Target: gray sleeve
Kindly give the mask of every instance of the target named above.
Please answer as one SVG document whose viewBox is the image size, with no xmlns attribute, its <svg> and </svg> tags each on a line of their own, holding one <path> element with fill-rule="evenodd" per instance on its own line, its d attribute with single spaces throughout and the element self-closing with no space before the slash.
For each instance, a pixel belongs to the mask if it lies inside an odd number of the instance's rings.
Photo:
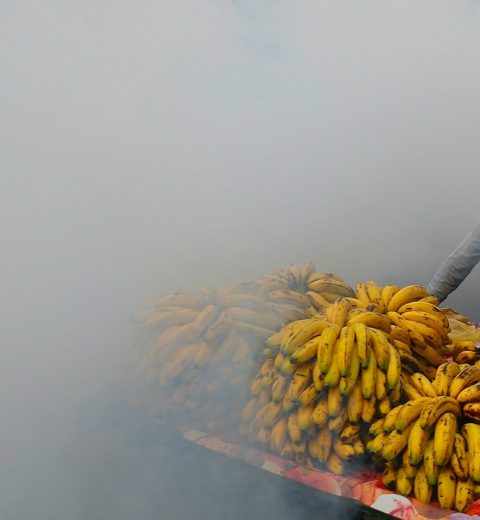
<svg viewBox="0 0 480 520">
<path fill-rule="evenodd" d="M 464 239 L 452 253 L 448 257 L 437 271 L 428 285 L 427 290 L 442 301 L 460 285 L 480 260 L 480 222 L 479 220 Z"/>
</svg>

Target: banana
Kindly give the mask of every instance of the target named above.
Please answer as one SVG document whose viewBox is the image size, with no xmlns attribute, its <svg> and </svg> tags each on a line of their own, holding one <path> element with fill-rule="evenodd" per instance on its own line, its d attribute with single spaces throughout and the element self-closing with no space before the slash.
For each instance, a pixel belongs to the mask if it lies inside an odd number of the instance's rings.
<svg viewBox="0 0 480 520">
<path fill-rule="evenodd" d="M 455 502 L 455 509 L 461 513 L 465 512 L 469 509 L 472 504 L 474 500 L 474 483 L 470 480 L 458 480 L 456 485 Z"/>
<path fill-rule="evenodd" d="M 312 372 L 312 378 L 314 387 L 317 392 L 321 392 L 324 389 L 325 385 L 325 378 L 324 374 L 321 373 L 320 367 L 317 362 L 316 364 L 315 362 Z"/>
<path fill-rule="evenodd" d="M 423 358 L 431 365 L 434 367 L 437 367 L 445 362 L 444 356 L 440 353 L 438 349 L 424 343 L 419 343 L 415 340 L 413 340 L 412 349 L 414 353 Z M 432 370 L 435 372 L 434 377 L 435 377 L 436 372 L 435 368 Z M 421 364 L 420 363 L 417 357 L 417 363 Z"/>
<path fill-rule="evenodd" d="M 400 378 L 399 380 L 392 391 L 391 392 L 389 396 L 391 404 L 393 405 L 397 405 L 400 401 L 402 397 L 402 382 Z"/>
<path fill-rule="evenodd" d="M 383 417 L 378 419 L 373 423 L 371 424 L 369 430 L 369 434 L 374 437 L 375 437 L 381 433 L 384 432 L 384 425 L 386 418 Z"/>
<path fill-rule="evenodd" d="M 420 324 L 428 327 L 432 329 L 442 338 L 443 338 L 447 335 L 448 329 L 444 327 L 444 323 L 443 319 L 438 317 L 434 314 L 422 311 L 407 311 L 400 314 L 406 320 L 416 322 Z"/>
<path fill-rule="evenodd" d="M 272 384 L 272 389 L 271 387 L 272 395 L 272 400 L 276 402 L 281 402 L 284 397 L 289 384 L 289 380 L 287 377 L 279 375 Z"/>
<path fill-rule="evenodd" d="M 381 297 L 385 307 L 387 309 L 391 299 L 397 293 L 399 289 L 399 287 L 395 285 L 385 285 L 381 290 Z"/>
<path fill-rule="evenodd" d="M 372 349 L 375 353 L 376 358 L 378 365 L 383 371 L 387 371 L 390 359 L 390 350 L 389 343 L 387 338 L 383 332 L 372 329 L 371 328 L 370 333 Z"/>
<path fill-rule="evenodd" d="M 375 394 L 375 384 L 377 369 L 377 363 L 375 353 L 373 348 L 370 353 L 370 357 L 368 367 L 361 370 L 361 385 L 362 393 L 365 399 L 371 399 Z"/>
<path fill-rule="evenodd" d="M 454 414 L 447 412 L 442 415 L 438 420 L 435 427 L 433 443 L 434 459 L 436 465 L 440 466 L 444 466 L 449 462 L 453 452 L 455 436 L 457 428 L 457 419 Z"/>
<path fill-rule="evenodd" d="M 424 287 L 417 285 L 411 285 L 402 288 L 397 291 L 392 297 L 388 305 L 388 311 L 397 311 L 401 307 L 406 304 L 430 295 Z"/>
<path fill-rule="evenodd" d="M 398 431 L 402 431 L 410 424 L 418 418 L 422 413 L 426 406 L 430 405 L 432 403 L 432 399 L 428 397 L 421 397 L 410 401 L 404 404 L 399 411 L 395 421 L 395 427 Z"/>
<path fill-rule="evenodd" d="M 465 423 L 462 429 L 462 434 L 466 439 L 468 448 L 469 468 L 469 477 L 475 482 L 480 482 L 480 425 L 469 423 Z"/>
<path fill-rule="evenodd" d="M 460 364 L 468 363 L 472 363 L 476 361 L 477 359 L 477 354 L 476 352 L 468 351 L 462 351 L 455 356 L 455 362 L 456 362 Z"/>
<path fill-rule="evenodd" d="M 403 405 L 400 405 L 393 408 L 386 414 L 385 419 L 383 425 L 383 430 L 387 433 L 389 433 L 395 429 L 395 425 L 399 412 L 400 412 Z"/>
<path fill-rule="evenodd" d="M 346 300 L 350 303 L 352 307 L 359 309 L 363 309 L 366 307 L 366 303 L 361 300 L 357 298 L 349 297 L 345 297 Z"/>
<path fill-rule="evenodd" d="M 333 443 L 333 449 L 335 454 L 343 460 L 347 461 L 351 459 L 355 456 L 355 451 L 352 445 L 347 443 L 342 442 L 340 439 L 335 439 Z"/>
<path fill-rule="evenodd" d="M 336 417 L 334 418 L 330 418 L 328 422 L 328 428 L 332 431 L 336 431 L 334 432 L 340 433 L 347 423 L 348 417 L 345 411 L 345 410 L 342 409 L 340 414 Z"/>
<path fill-rule="evenodd" d="M 379 453 L 382 451 L 384 444 L 389 436 L 384 432 L 381 432 L 372 439 L 368 441 L 366 446 L 367 450 L 371 453 Z"/>
<path fill-rule="evenodd" d="M 366 311 L 358 314 L 350 318 L 347 324 L 352 325 L 355 323 L 362 323 L 371 328 L 380 330 L 387 333 L 390 333 L 391 327 L 391 322 L 389 318 L 385 315 L 377 312 L 371 311 Z"/>
<path fill-rule="evenodd" d="M 365 399 L 364 398 L 362 409 L 362 420 L 366 423 L 370 424 L 375 416 L 376 408 L 376 399 L 374 395 L 373 394 L 369 400 Z"/>
<path fill-rule="evenodd" d="M 405 469 L 401 466 L 397 471 L 396 475 L 395 486 L 397 492 L 405 496 L 410 495 L 413 487 L 411 479 L 407 477 Z"/>
<path fill-rule="evenodd" d="M 327 400 L 328 404 L 328 412 L 330 417 L 335 417 L 339 416 L 342 409 L 342 397 L 340 393 L 340 390 L 338 386 L 334 387 L 331 387 L 328 392 Z"/>
<path fill-rule="evenodd" d="M 365 306 L 367 306 L 371 304 L 370 298 L 368 294 L 366 283 L 360 282 L 356 284 L 356 296 L 359 300 L 363 302 Z"/>
<path fill-rule="evenodd" d="M 261 427 L 258 432 L 257 435 L 257 441 L 262 444 L 266 444 L 270 442 L 270 432 L 267 428 Z"/>
<path fill-rule="evenodd" d="M 421 502 L 425 503 L 429 503 L 431 499 L 432 495 L 432 486 L 428 482 L 426 472 L 423 464 L 418 470 L 414 480 L 414 493 L 416 498 Z"/>
<path fill-rule="evenodd" d="M 434 457 L 434 440 L 430 439 L 427 443 L 424 454 L 423 465 L 426 475 L 428 483 L 432 486 L 436 485 L 438 479 L 438 475 L 440 471 L 440 467 L 435 464 Z"/>
<path fill-rule="evenodd" d="M 302 392 L 306 389 L 310 382 L 310 379 L 307 377 L 294 377 L 289 384 L 285 394 L 285 398 L 286 398 L 292 402 L 297 403 Z"/>
<path fill-rule="evenodd" d="M 355 450 L 355 455 L 360 456 L 365 454 L 365 446 L 363 442 L 359 437 L 358 439 L 354 440 L 353 444 L 354 452 Z"/>
<path fill-rule="evenodd" d="M 411 354 L 409 354 L 399 349 L 399 353 L 401 360 L 402 364 L 402 368 L 406 373 L 412 374 L 421 370 L 417 359 Z"/>
<path fill-rule="evenodd" d="M 480 368 L 473 366 L 469 366 L 467 369 L 461 370 L 451 383 L 449 393 L 450 397 L 456 398 L 463 389 L 468 387 L 475 383 L 479 382 L 480 378 Z"/>
<path fill-rule="evenodd" d="M 381 304 L 383 308 L 384 304 L 382 298 L 380 289 L 376 282 L 372 280 L 370 280 L 366 282 L 366 288 L 368 297 L 371 303 L 378 304 L 376 305 Z"/>
<path fill-rule="evenodd" d="M 410 378 L 411 384 L 416 388 L 418 392 L 425 396 L 433 398 L 438 396 L 432 384 L 429 380 L 424 374 L 420 373 L 414 373 Z"/>
<path fill-rule="evenodd" d="M 427 360 L 419 356 L 416 358 L 419 369 L 420 373 L 421 372 L 429 378 L 432 382 L 435 378 L 436 374 L 436 367 L 431 365 Z"/>
<path fill-rule="evenodd" d="M 447 362 L 440 365 L 437 369 L 436 376 L 432 384 L 436 391 L 437 395 L 448 395 L 449 391 L 450 385 L 454 377 L 459 373 L 460 369 L 457 363 L 451 362 Z"/>
<path fill-rule="evenodd" d="M 335 345 L 340 334 L 341 328 L 336 324 L 330 324 L 325 328 L 320 337 L 317 352 L 317 361 L 323 374 L 327 373 L 331 364 Z"/>
<path fill-rule="evenodd" d="M 325 313 L 328 320 L 332 323 L 334 323 L 341 327 L 345 325 L 346 318 L 351 305 L 349 301 L 345 299 L 341 299 L 331 304 L 325 309 Z"/>
<path fill-rule="evenodd" d="M 464 404 L 463 409 L 463 414 L 467 417 L 472 419 L 479 423 L 480 419 L 480 402 L 470 402 L 472 403 L 468 403 Z"/>
<path fill-rule="evenodd" d="M 345 427 L 344 427 L 340 434 L 340 438 L 342 442 L 352 442 L 358 437 L 360 430 L 360 426 L 358 425 L 349 424 Z"/>
<path fill-rule="evenodd" d="M 366 368 L 368 364 L 371 347 L 370 342 L 369 332 L 367 326 L 362 323 L 354 323 L 351 327 L 354 333 L 357 347 L 357 351 L 360 362 L 362 368 Z"/>
<path fill-rule="evenodd" d="M 314 307 L 318 310 L 324 309 L 326 307 L 330 305 L 330 302 L 326 299 L 320 294 L 316 292 L 312 291 L 307 291 L 306 294 L 309 297 L 310 301 Z"/>
<path fill-rule="evenodd" d="M 193 322 L 193 326 L 195 333 L 198 337 L 202 337 L 203 335 L 216 319 L 219 313 L 219 309 L 214 305 L 206 305 L 203 309 L 197 316 Z"/>
<path fill-rule="evenodd" d="M 395 485 L 396 481 L 396 471 L 388 462 L 383 472 L 381 480 L 385 487 L 392 490 Z"/>
<path fill-rule="evenodd" d="M 232 320 L 232 326 L 236 328 L 238 332 L 254 336 L 259 339 L 263 341 L 268 337 L 270 337 L 274 332 L 274 330 L 267 328 L 259 326 L 254 325 L 243 321 Z"/>
<path fill-rule="evenodd" d="M 398 456 L 408 443 L 409 436 L 413 426 L 413 424 L 409 424 L 402 432 L 395 430 L 390 433 L 387 438 L 383 446 L 381 453 L 384 459 L 388 461 L 392 460 Z"/>
<path fill-rule="evenodd" d="M 441 415 L 447 412 L 451 412 L 456 416 L 460 415 L 461 410 L 460 405 L 455 399 L 447 396 L 440 396 L 433 399 L 431 403 L 425 407 L 420 416 L 420 426 L 427 429 L 432 427 Z"/>
<path fill-rule="evenodd" d="M 438 347 L 442 345 L 442 336 L 435 330 L 429 326 L 423 324 L 412 320 L 408 320 L 402 315 L 403 324 L 407 329 L 412 337 L 412 341 L 422 344 L 426 342 L 433 346 Z M 418 338 L 422 338 L 421 340 Z"/>
<path fill-rule="evenodd" d="M 358 357 L 357 351 L 355 348 L 353 351 L 347 376 L 341 378 L 339 383 L 340 391 L 341 395 L 348 395 L 353 389 L 357 382 L 361 368 L 360 367 L 360 361 Z"/>
<path fill-rule="evenodd" d="M 287 421 L 287 429 L 290 440 L 294 443 L 300 443 L 302 439 L 302 433 L 299 427 L 298 422 L 298 417 L 296 412 L 289 415 Z"/>
<path fill-rule="evenodd" d="M 475 484 L 474 482 L 474 494 L 475 498 L 476 498 L 480 497 L 480 484 Z"/>
<path fill-rule="evenodd" d="M 330 454 L 326 462 L 327 469 L 331 472 L 337 475 L 342 475 L 344 472 L 344 466 L 342 460 L 339 456 L 334 453 L 330 453 Z"/>
<path fill-rule="evenodd" d="M 318 453 L 317 457 L 320 463 L 326 463 L 331 452 L 332 440 L 331 434 L 328 428 L 325 427 L 320 429 L 317 439 L 317 453 Z"/>
<path fill-rule="evenodd" d="M 312 415 L 311 421 L 319 427 L 323 427 L 327 423 L 329 415 L 328 412 L 328 404 L 327 400 L 322 400 L 315 405 Z"/>
<path fill-rule="evenodd" d="M 327 321 L 323 319 L 311 319 L 300 328 L 293 332 L 293 333 L 288 339 L 284 349 L 284 353 L 291 354 L 301 346 L 314 337 L 321 335 L 324 330 L 328 325 Z"/>
<path fill-rule="evenodd" d="M 410 461 L 409 451 L 408 448 L 403 451 L 402 460 L 402 466 L 405 472 L 406 477 L 409 478 L 414 478 L 417 472 L 417 467 L 411 464 Z"/>
<path fill-rule="evenodd" d="M 348 396 L 347 406 L 347 410 L 349 421 L 354 424 L 360 421 L 362 415 L 363 405 L 363 396 L 361 387 L 357 381 L 357 383 Z"/>
<path fill-rule="evenodd" d="M 401 370 L 401 361 L 400 356 L 396 348 L 390 343 L 388 343 L 388 347 L 390 352 L 386 375 L 387 383 L 389 390 L 393 390 L 398 382 L 400 378 Z"/>
<path fill-rule="evenodd" d="M 280 455 L 284 458 L 292 458 L 294 454 L 293 450 L 293 446 L 291 442 L 289 441 L 287 441 L 283 447 L 280 453 Z"/>
<path fill-rule="evenodd" d="M 317 352 L 320 344 L 320 337 L 314 337 L 308 341 L 302 346 L 295 350 L 290 357 L 291 363 L 296 364 L 300 364 L 305 363 L 317 356 Z"/>
<path fill-rule="evenodd" d="M 243 422 L 248 422 L 253 419 L 255 415 L 258 410 L 258 402 L 256 397 L 252 397 L 247 403 L 244 407 L 242 413 L 242 418 Z"/>
<path fill-rule="evenodd" d="M 280 453 L 285 445 L 288 439 L 288 434 L 287 421 L 286 417 L 282 417 L 276 422 L 271 431 L 270 440 L 270 444 L 272 449 Z"/>
<path fill-rule="evenodd" d="M 202 312 L 197 309 L 193 309 L 185 307 L 164 307 L 155 310 L 149 317 L 143 320 L 143 325 L 147 327 L 156 326 L 168 327 L 169 326 L 186 324 L 195 321 Z"/>
<path fill-rule="evenodd" d="M 302 293 L 297 291 L 285 289 L 277 289 L 269 292 L 268 297 L 269 301 L 278 304 L 294 304 L 300 307 L 305 308 L 309 306 L 310 302 L 308 297 Z"/>
<path fill-rule="evenodd" d="M 313 404 L 305 406 L 300 406 L 297 411 L 297 420 L 298 426 L 301 431 L 307 430 L 311 423 L 312 416 L 314 408 Z"/>
<path fill-rule="evenodd" d="M 438 476 L 437 489 L 437 493 L 438 501 L 441 507 L 445 509 L 451 509 L 455 506 L 456 490 L 456 486 L 457 480 L 455 475 L 451 468 L 447 467 L 443 467 L 440 471 Z"/>
<path fill-rule="evenodd" d="M 315 265 L 310 261 L 308 261 L 304 263 L 304 264 L 301 268 L 301 282 L 300 287 L 303 288 L 307 285 L 309 278 L 315 271 Z"/>
<path fill-rule="evenodd" d="M 286 376 L 292 374 L 295 370 L 297 366 L 295 364 L 291 363 L 290 357 L 284 357 L 284 358 L 280 366 L 280 373 Z"/>
<path fill-rule="evenodd" d="M 462 403 L 475 402 L 480 402 L 480 383 L 476 383 L 471 385 L 464 389 L 458 394 L 456 398 L 457 398 L 458 402 Z"/>
<path fill-rule="evenodd" d="M 347 326 L 342 329 L 341 334 L 336 346 L 336 353 L 338 366 L 341 376 L 346 376 L 350 367 L 352 357 L 355 344 L 355 335 L 353 329 Z"/>
<path fill-rule="evenodd" d="M 453 348 L 452 354 L 455 355 L 459 354 L 460 352 L 467 351 L 475 352 L 476 350 L 476 343 L 470 340 L 461 340 L 455 342 Z"/>
<path fill-rule="evenodd" d="M 464 480 L 469 478 L 469 455 L 467 451 L 466 441 L 463 435 L 456 432 L 454 442 L 454 451 L 451 457 L 451 466 L 454 471 L 456 475 L 459 479 Z"/>
<path fill-rule="evenodd" d="M 263 413 L 262 422 L 257 421 L 258 423 L 267 428 L 270 428 L 277 422 L 281 415 L 282 411 L 282 407 L 281 403 L 269 402 L 263 409 Z"/>
<path fill-rule="evenodd" d="M 325 386 L 330 387 L 328 388 L 334 387 L 338 385 L 340 380 L 340 373 L 338 365 L 337 347 L 339 342 L 342 341 L 341 336 L 334 346 L 332 358 L 328 371 L 325 375 Z"/>
<path fill-rule="evenodd" d="M 315 402 L 319 395 L 316 389 L 314 384 L 312 384 L 303 390 L 298 399 L 298 402 L 300 406 L 307 406 L 311 405 Z M 273 388 L 272 391 L 273 393 Z"/>
<path fill-rule="evenodd" d="M 447 318 L 440 308 L 430 303 L 420 300 L 421 301 L 412 302 L 404 305 L 397 310 L 401 314 L 412 311 L 425 312 L 438 319 L 441 323 L 444 329 L 448 331 L 449 329 L 449 323 Z"/>
<path fill-rule="evenodd" d="M 404 383 L 402 386 L 402 389 L 405 394 L 408 398 L 409 400 L 413 400 L 418 398 L 420 397 L 424 397 L 424 395 L 419 392 L 418 391 L 414 386 L 408 383 Z"/>
<path fill-rule="evenodd" d="M 408 346 L 410 345 L 410 337 L 407 330 L 395 324 L 391 326 L 391 333 L 390 333 L 393 340 L 397 340 L 400 341 Z"/>
<path fill-rule="evenodd" d="M 385 396 L 381 401 L 377 401 L 378 405 L 378 410 L 379 414 L 384 416 L 388 414 L 391 410 L 391 402 L 388 396 Z"/>
<path fill-rule="evenodd" d="M 431 431 L 428 429 L 423 429 L 420 425 L 420 421 L 418 418 L 413 424 L 408 441 L 408 448 L 409 460 L 412 465 L 418 465 L 423 459 L 426 444 L 430 436 Z"/>
<path fill-rule="evenodd" d="M 380 401 L 386 397 L 387 393 L 387 377 L 385 373 L 378 367 L 377 368 L 375 380 L 375 394 L 378 401 Z"/>
</svg>

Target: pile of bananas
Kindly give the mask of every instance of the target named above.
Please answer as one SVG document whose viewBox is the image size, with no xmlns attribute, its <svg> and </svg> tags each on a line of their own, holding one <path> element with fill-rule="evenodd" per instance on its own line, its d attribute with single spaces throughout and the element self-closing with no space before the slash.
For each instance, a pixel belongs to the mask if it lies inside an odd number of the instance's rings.
<svg viewBox="0 0 480 520">
<path fill-rule="evenodd" d="M 238 282 L 216 290 L 206 287 L 197 294 L 176 292 L 159 299 L 136 318 L 140 325 L 136 356 L 138 380 L 142 382 L 148 403 L 156 413 L 169 416 L 186 415 L 189 421 L 210 431 L 237 424 L 242 408 L 245 403 L 252 374 L 258 368 L 265 339 L 271 336 L 287 323 L 317 314 L 323 307 L 343 295 L 353 295 L 353 291 L 332 273 L 317 273 L 311 261 L 302 266 L 291 265 L 288 269 L 280 269 L 254 282 Z"/>
<path fill-rule="evenodd" d="M 430 502 L 435 494 L 441 507 L 462 512 L 467 511 L 476 496 L 480 496 L 480 426 L 470 421 L 480 419 L 480 368 L 475 365 L 460 365 L 455 362 L 446 362 L 438 367 L 434 380 L 430 381 L 422 374 L 411 375 L 407 394 L 411 399 L 404 404 L 394 407 L 385 418 L 372 425 L 370 432 L 373 437 L 366 449 L 387 461 L 383 476 L 383 484 L 405 495 L 413 494 L 422 502 Z"/>
<path fill-rule="evenodd" d="M 374 281 L 358 284 L 354 295 L 345 295 L 311 318 L 292 322 L 266 340 L 266 358 L 250 386 L 251 397 L 243 411 L 240 432 L 254 441 L 284 456 L 292 456 L 298 461 L 314 465 L 323 464 L 334 473 L 343 473 L 353 459 L 364 455 L 372 435 L 370 429 L 389 414 L 395 405 L 408 399 L 409 383 L 407 377 L 418 372 L 426 381 L 445 360 L 443 352 L 448 341 L 449 324 L 447 319 L 436 305 L 437 301 L 422 286 L 411 286 L 400 288 L 391 284 L 380 289 Z"/>
</svg>

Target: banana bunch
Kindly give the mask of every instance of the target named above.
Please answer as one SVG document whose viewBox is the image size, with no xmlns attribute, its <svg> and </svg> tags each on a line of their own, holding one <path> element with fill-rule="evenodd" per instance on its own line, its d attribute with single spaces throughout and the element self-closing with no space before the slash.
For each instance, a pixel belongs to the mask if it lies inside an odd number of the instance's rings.
<svg viewBox="0 0 480 520">
<path fill-rule="evenodd" d="M 249 383 L 262 358 L 268 359 L 276 356 L 277 348 L 264 343 L 286 324 L 315 315 L 334 297 L 354 292 L 339 277 L 331 273 L 318 273 L 310 261 L 301 266 L 293 265 L 286 269 L 279 269 L 253 282 L 247 281 L 234 283 L 216 290 L 203 286 L 198 294 L 183 292 L 171 293 L 154 302 L 136 317 L 139 324 L 139 338 L 136 357 L 138 380 L 142 383 L 147 400 L 156 412 L 184 416 L 209 430 L 218 430 L 237 423 L 248 392 Z"/>
<path fill-rule="evenodd" d="M 404 495 L 414 495 L 418 500 L 428 503 L 436 496 L 441 507 L 466 512 L 476 497 L 480 496 L 480 425 L 470 421 L 480 420 L 480 416 L 475 413 L 479 408 L 480 388 L 480 370 L 477 366 L 465 364 L 460 365 L 452 360 L 439 366 L 432 382 L 423 373 L 417 373 L 407 378 L 402 390 L 410 400 L 392 409 L 381 425 L 370 430 L 372 438 L 366 445 L 368 451 L 381 457 L 387 462 L 382 479 L 385 485 Z"/>
</svg>

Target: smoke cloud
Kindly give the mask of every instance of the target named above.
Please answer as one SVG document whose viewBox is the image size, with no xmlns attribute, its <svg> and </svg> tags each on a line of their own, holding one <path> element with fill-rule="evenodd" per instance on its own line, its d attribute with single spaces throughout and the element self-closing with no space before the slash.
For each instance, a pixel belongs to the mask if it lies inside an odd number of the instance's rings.
<svg viewBox="0 0 480 520">
<path fill-rule="evenodd" d="M 79 405 L 106 415 L 110 405 L 94 396 L 128 381 L 133 333 L 130 316 L 147 301 L 171 290 L 196 290 L 203 283 L 219 286 L 230 281 L 255 278 L 279 266 L 312 259 L 319 270 L 335 271 L 351 283 L 372 278 L 381 283 L 425 283 L 478 218 L 480 148 L 478 126 L 480 120 L 479 13 L 476 1 L 343 2 L 152 1 L 50 2 L 3 2 L 0 8 L 1 103 L 0 196 L 2 251 L 0 257 L 2 330 L 0 468 L 0 518 L 121 518 L 117 499 L 127 484 L 121 481 L 95 496 L 94 460 L 119 459 L 119 474 L 134 466 L 147 482 L 140 461 L 122 450 L 122 438 L 109 443 L 94 435 L 94 447 L 78 431 Z M 480 273 L 478 268 L 445 303 L 479 320 Z M 126 518 L 138 514 L 132 493 Z"/>
</svg>

